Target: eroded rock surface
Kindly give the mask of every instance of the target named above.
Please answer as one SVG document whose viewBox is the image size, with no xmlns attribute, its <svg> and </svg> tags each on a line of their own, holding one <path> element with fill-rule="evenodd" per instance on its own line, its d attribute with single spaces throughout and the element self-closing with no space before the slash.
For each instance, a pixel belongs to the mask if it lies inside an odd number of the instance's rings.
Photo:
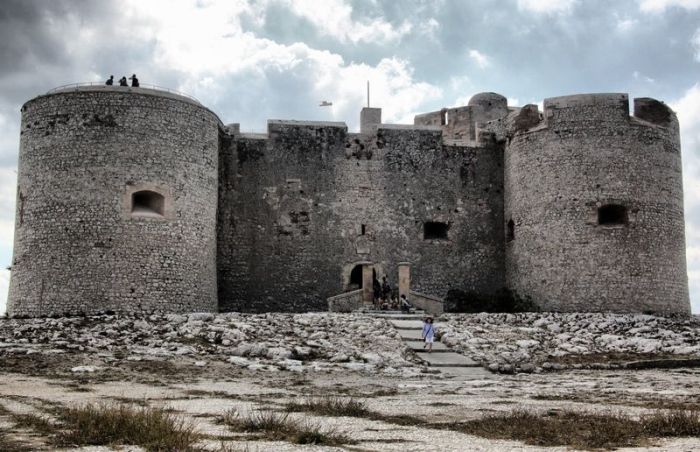
<svg viewBox="0 0 700 452">
<path fill-rule="evenodd" d="M 637 314 L 576 313 L 572 314 L 547 313 L 483 314 L 454 314 L 444 315 L 438 327 L 442 342 L 480 362 L 492 371 L 511 372 L 527 372 L 588 367 L 604 368 L 617 366 L 623 362 L 633 360 L 690 357 L 700 358 L 700 316 L 669 318 Z"/>
</svg>

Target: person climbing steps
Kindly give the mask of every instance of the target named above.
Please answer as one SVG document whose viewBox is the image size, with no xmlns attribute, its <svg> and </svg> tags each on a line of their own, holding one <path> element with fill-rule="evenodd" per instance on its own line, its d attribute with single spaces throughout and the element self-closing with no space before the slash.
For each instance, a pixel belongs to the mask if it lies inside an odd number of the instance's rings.
<svg viewBox="0 0 700 452">
<path fill-rule="evenodd" d="M 424 341 L 424 350 L 427 346 L 428 353 L 431 353 L 433 345 L 435 332 L 433 323 L 433 319 L 431 316 L 427 316 L 424 321 L 422 333 L 422 337 Z"/>
</svg>

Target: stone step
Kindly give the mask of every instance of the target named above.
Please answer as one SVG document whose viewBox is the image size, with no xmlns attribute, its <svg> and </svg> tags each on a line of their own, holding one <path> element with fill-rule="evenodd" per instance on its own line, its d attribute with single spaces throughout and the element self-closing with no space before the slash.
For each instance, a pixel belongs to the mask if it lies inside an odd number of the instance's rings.
<svg viewBox="0 0 700 452">
<path fill-rule="evenodd" d="M 498 378 L 498 376 L 481 367 L 440 367 L 440 373 L 446 377 L 456 380 L 481 380 Z"/>
<path fill-rule="evenodd" d="M 422 352 L 416 352 L 416 355 L 432 367 L 480 367 L 480 364 L 463 355 L 451 351 L 438 353 L 429 353 L 421 351 Z"/>
<path fill-rule="evenodd" d="M 412 320 L 398 319 L 390 319 L 389 321 L 395 329 L 419 329 L 422 331 L 423 326 L 423 322 L 420 320 L 416 320 L 410 319 Z"/>
<path fill-rule="evenodd" d="M 424 351 L 424 342 L 416 340 L 407 340 L 409 341 L 404 340 L 404 342 L 409 349 L 416 352 L 420 352 Z M 438 353 L 451 352 L 453 351 L 444 344 L 440 342 L 435 342 L 433 345 L 433 353 Z"/>
<path fill-rule="evenodd" d="M 423 340 L 422 335 L 422 329 L 396 329 L 400 336 L 405 342 L 406 340 L 413 341 L 417 341 L 415 340 L 421 341 Z"/>
<path fill-rule="evenodd" d="M 373 313 L 388 314 L 407 314 L 403 311 L 399 310 L 387 310 L 375 309 L 371 308 L 369 309 L 365 309 L 365 312 Z M 425 312 L 424 310 L 420 309 L 416 309 L 409 313 L 412 314 L 424 314 Z"/>
<path fill-rule="evenodd" d="M 389 321 L 396 330 L 418 330 L 422 331 L 423 327 L 423 320 L 407 319 L 390 319 Z M 440 328 L 440 323 L 435 323 L 434 326 L 436 330 Z"/>
<path fill-rule="evenodd" d="M 402 316 L 406 315 L 417 316 L 423 316 L 428 315 L 424 311 L 420 310 L 409 312 L 397 311 L 375 310 L 363 310 L 364 313 L 372 315 L 397 315 Z"/>
<path fill-rule="evenodd" d="M 397 314 L 374 314 L 373 317 L 377 318 L 381 318 L 389 320 L 418 320 L 422 322 L 424 315 L 404 314 L 403 315 Z"/>
</svg>

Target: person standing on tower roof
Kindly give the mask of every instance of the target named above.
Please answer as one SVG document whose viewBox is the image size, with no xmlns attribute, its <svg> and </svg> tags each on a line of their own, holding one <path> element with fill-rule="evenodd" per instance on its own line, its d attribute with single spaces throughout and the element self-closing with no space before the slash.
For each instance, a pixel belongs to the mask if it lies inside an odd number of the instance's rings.
<svg viewBox="0 0 700 452">
<path fill-rule="evenodd" d="M 108 86 L 112 86 L 114 81 L 114 76 L 112 75 L 111 74 L 108 80 L 107 80 L 105 84 Z"/>
<path fill-rule="evenodd" d="M 119 81 L 119 86 L 124 86 L 122 87 L 128 86 L 128 84 L 127 80 L 125 76 L 123 76 Z"/>
<path fill-rule="evenodd" d="M 134 74 L 128 79 L 132 80 L 131 85 L 133 87 L 137 87 L 141 86 L 139 84 L 138 78 L 136 76 L 136 74 Z"/>
</svg>

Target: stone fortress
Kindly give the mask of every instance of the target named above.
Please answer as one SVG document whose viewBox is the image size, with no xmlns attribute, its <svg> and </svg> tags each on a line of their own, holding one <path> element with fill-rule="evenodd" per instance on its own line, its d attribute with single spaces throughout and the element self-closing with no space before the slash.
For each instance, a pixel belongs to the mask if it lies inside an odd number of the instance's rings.
<svg viewBox="0 0 700 452">
<path fill-rule="evenodd" d="M 417 115 L 413 125 L 382 124 L 380 108 L 362 108 L 360 133 L 349 133 L 345 123 L 269 120 L 266 134 L 242 134 L 237 124 L 224 125 L 214 113 L 190 97 L 148 88 L 77 86 L 35 97 L 22 107 L 16 225 L 8 313 L 23 317 L 105 312 L 276 311 L 328 310 L 328 297 L 366 291 L 373 277 L 386 275 L 405 292 L 409 277 L 412 293 L 442 298 L 452 289 L 487 296 L 505 287 L 530 297 L 545 310 L 690 313 L 686 268 L 679 129 L 675 114 L 664 103 L 648 98 L 635 98 L 631 117 L 627 94 L 589 94 L 546 99 L 543 113 L 534 105 L 510 108 L 503 96 L 493 93 L 476 94 L 466 106 Z"/>
</svg>

